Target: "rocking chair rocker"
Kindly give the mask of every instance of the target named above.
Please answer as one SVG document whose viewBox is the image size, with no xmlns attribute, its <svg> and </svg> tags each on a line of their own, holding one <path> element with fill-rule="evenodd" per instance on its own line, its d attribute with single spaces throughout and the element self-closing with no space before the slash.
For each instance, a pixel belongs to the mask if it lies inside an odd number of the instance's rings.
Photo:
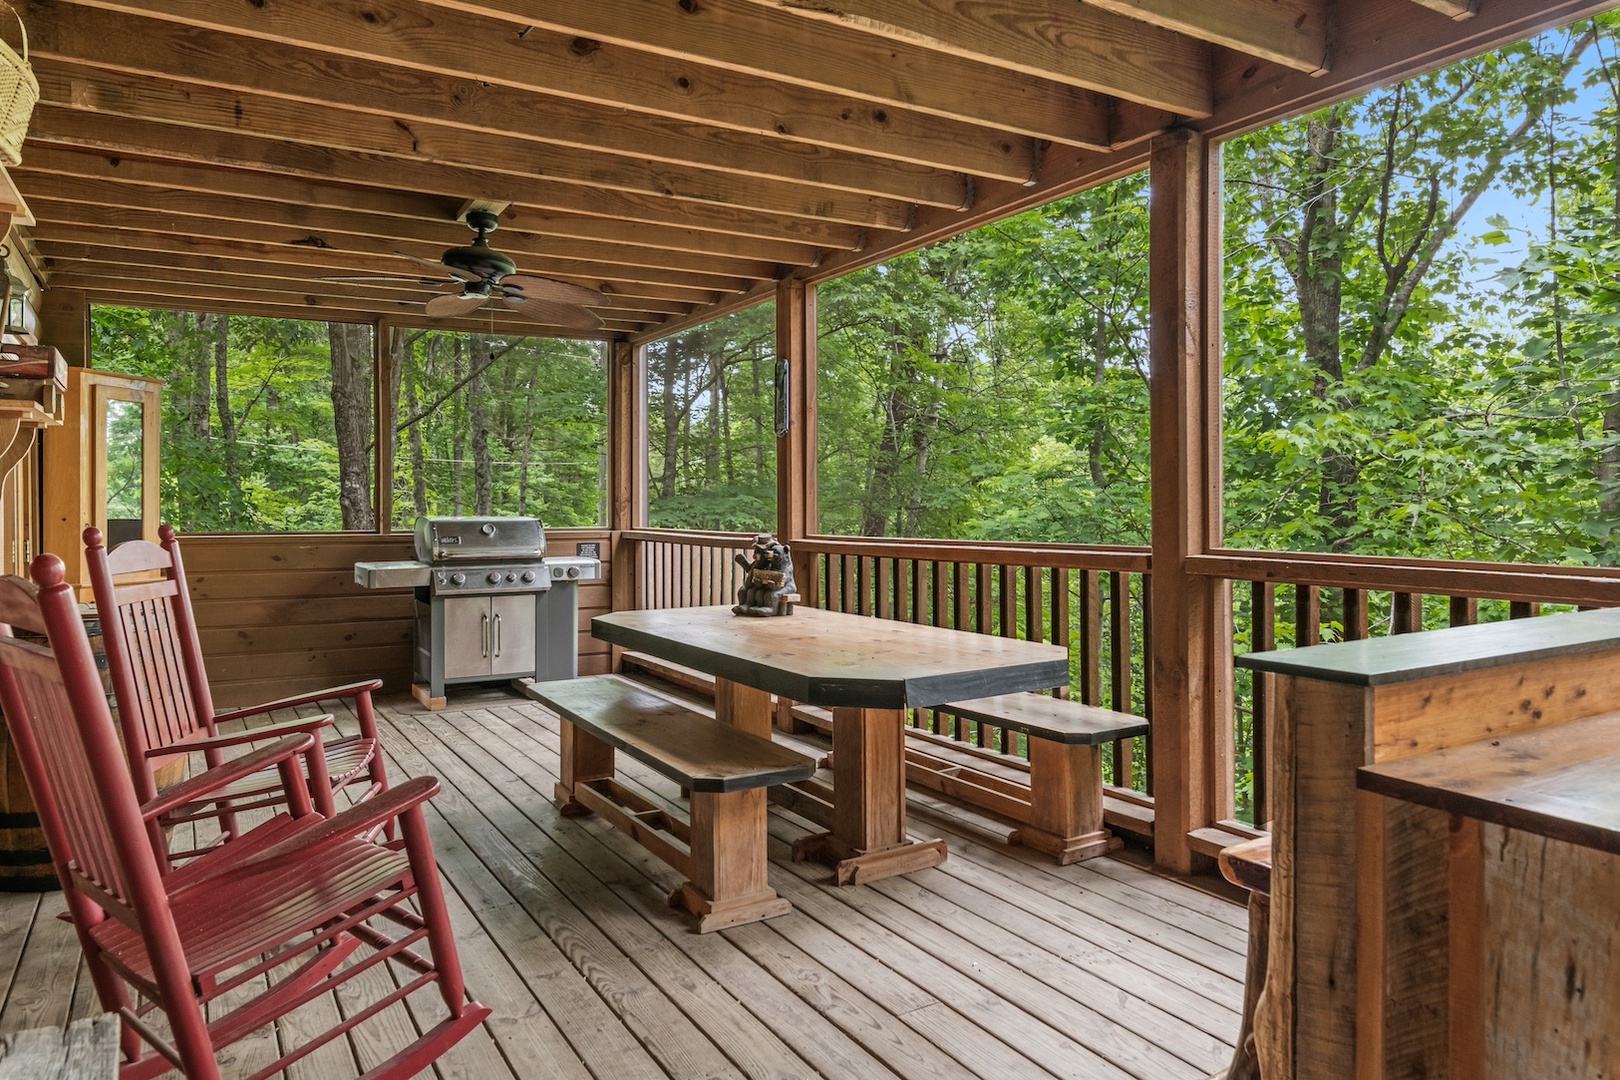
<svg viewBox="0 0 1620 1080">
<path fill-rule="evenodd" d="M 383 685 L 377 680 L 348 684 L 225 712 L 215 712 L 175 529 L 167 525 L 160 527 L 161 546 L 134 539 L 107 551 L 99 529 L 86 529 L 83 535 L 92 589 L 102 622 L 128 762 L 142 803 L 157 797 L 153 761 L 201 751 L 209 768 L 225 762 L 225 750 L 301 732 L 312 733 L 317 741 L 306 756 L 310 791 L 316 810 L 328 818 L 335 813 L 334 791 L 359 780 L 370 784 L 358 799 L 370 798 L 388 787 L 370 694 Z M 287 797 L 273 770 L 265 770 L 212 793 L 207 799 L 175 807 L 154 823 L 154 843 L 164 828 L 196 819 L 218 818 L 223 842 L 240 837 L 237 813 L 282 803 Z M 220 725 L 333 698 L 353 698 L 361 734 L 322 740 L 322 729 L 333 724 L 330 715 L 253 726 L 221 735 Z M 176 851 L 169 858 L 176 860 L 197 855 L 198 851 Z"/>
<path fill-rule="evenodd" d="M 490 1015 L 487 1006 L 466 1000 L 456 948 L 421 804 L 440 790 L 436 778 L 417 777 L 329 819 L 315 812 L 297 773 L 296 759 L 316 740 L 309 732 L 292 735 L 177 785 L 153 800 L 138 802 L 61 560 L 42 554 L 31 566 L 35 586 L 15 576 L 0 580 L 0 697 L 100 1004 L 122 1018 L 120 1080 L 146 1080 L 177 1067 L 191 1080 L 219 1080 L 218 1051 L 381 963 L 401 966 L 399 987 L 261 1069 L 251 1080 L 269 1077 L 397 1002 L 435 983 L 448 1017 L 366 1074 L 366 1080 L 403 1080 L 430 1064 Z M 226 845 L 167 875 L 147 836 L 151 823 L 175 808 L 271 766 L 280 771 L 288 809 L 239 843 Z M 267 990 L 209 1021 L 202 1009 L 222 996 L 268 981 Z M 402 828 L 400 845 L 380 845 L 362 838 L 379 825 L 396 819 Z M 12 625 L 47 637 L 49 648 L 11 636 Z M 425 939 L 427 956 L 413 948 Z M 393 937 L 377 924 L 400 929 Z"/>
</svg>

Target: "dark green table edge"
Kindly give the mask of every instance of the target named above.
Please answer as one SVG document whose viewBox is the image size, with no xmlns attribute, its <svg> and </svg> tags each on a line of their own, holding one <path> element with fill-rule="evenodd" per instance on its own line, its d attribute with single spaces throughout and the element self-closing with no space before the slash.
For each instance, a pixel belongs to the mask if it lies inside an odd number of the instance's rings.
<svg viewBox="0 0 1620 1080">
<path fill-rule="evenodd" d="M 1235 666 L 1254 671 L 1372 687 L 1412 681 L 1558 657 L 1620 649 L 1620 609 L 1605 609 L 1434 630 L 1382 638 L 1245 654 L 1235 658 Z"/>
</svg>

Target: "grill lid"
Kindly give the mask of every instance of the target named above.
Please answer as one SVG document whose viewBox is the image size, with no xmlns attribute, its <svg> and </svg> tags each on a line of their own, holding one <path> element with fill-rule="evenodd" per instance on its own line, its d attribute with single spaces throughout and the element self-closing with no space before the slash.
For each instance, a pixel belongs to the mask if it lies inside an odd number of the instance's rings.
<svg viewBox="0 0 1620 1080">
<path fill-rule="evenodd" d="M 540 520 L 530 517 L 439 517 L 423 516 L 416 519 L 415 550 L 418 558 L 429 563 L 459 562 L 499 559 L 538 559 L 544 555 L 545 539 Z"/>
</svg>

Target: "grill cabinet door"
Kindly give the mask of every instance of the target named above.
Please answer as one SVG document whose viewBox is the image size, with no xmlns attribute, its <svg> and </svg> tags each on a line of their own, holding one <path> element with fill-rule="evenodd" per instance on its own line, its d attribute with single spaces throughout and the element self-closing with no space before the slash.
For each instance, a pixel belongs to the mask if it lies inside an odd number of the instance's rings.
<svg viewBox="0 0 1620 1080">
<path fill-rule="evenodd" d="M 444 630 L 445 638 L 444 675 L 446 679 L 453 679 L 489 675 L 491 671 L 491 605 L 490 598 L 482 596 L 448 597 L 444 601 Z"/>
<path fill-rule="evenodd" d="M 490 671 L 493 675 L 531 675 L 535 673 L 536 651 L 536 593 L 491 597 L 492 639 Z"/>
</svg>

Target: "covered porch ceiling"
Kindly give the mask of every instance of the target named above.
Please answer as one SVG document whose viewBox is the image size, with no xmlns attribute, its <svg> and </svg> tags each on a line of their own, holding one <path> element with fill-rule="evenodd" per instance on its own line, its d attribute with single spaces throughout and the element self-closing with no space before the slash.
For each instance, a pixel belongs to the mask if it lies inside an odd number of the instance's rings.
<svg viewBox="0 0 1620 1080">
<path fill-rule="evenodd" d="M 1151 135 L 1178 124 L 1223 137 L 1613 6 L 1614 0 L 894 0 L 588 0 L 27 0 L 19 5 L 42 95 L 14 181 L 34 219 L 21 235 L 26 254 L 48 288 L 83 292 L 90 301 L 344 321 L 425 322 L 423 286 L 324 282 L 323 277 L 421 272 L 395 251 L 431 259 L 472 236 L 457 220 L 471 205 L 500 208 L 502 228 L 491 240 L 526 272 L 581 284 L 608 294 L 600 336 L 644 342 L 771 295 L 780 279 L 823 280 L 1144 166 Z M 576 336 L 576 331 L 486 311 L 433 325 Z"/>
</svg>

